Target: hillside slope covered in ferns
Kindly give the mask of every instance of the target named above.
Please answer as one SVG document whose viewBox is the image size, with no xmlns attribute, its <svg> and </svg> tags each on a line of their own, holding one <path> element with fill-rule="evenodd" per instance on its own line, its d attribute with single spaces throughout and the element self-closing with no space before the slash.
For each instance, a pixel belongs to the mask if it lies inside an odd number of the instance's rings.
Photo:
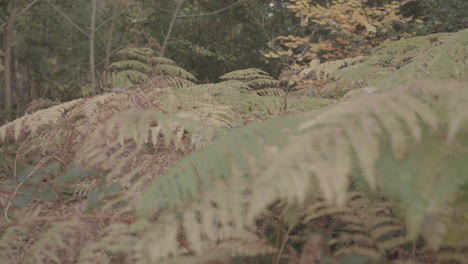
<svg viewBox="0 0 468 264">
<path fill-rule="evenodd" d="M 11 263 L 329 263 L 350 263 L 465 263 L 468 258 L 468 91 L 467 29 L 451 34 L 440 34 L 384 43 L 369 56 L 324 63 L 313 62 L 307 67 L 293 73 L 296 88 L 305 87 L 309 80 L 322 82 L 323 88 L 311 87 L 306 91 L 281 88 L 283 84 L 260 69 L 246 69 L 224 74 L 218 83 L 197 84 L 194 76 L 168 59 L 155 56 L 152 50 L 145 48 L 128 48 L 120 52 L 123 59 L 112 64 L 113 71 L 103 84 L 109 92 L 64 103 L 42 100 L 31 103 L 26 115 L 0 127 L 0 155 L 5 158 L 0 165 L 0 262 Z"/>
</svg>

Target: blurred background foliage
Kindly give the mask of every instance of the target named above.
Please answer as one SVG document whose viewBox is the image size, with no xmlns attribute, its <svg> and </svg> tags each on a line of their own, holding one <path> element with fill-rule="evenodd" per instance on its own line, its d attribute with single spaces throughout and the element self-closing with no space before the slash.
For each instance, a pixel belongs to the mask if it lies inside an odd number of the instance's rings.
<svg viewBox="0 0 468 264">
<path fill-rule="evenodd" d="M 286 67 L 305 65 L 313 59 L 325 61 L 352 57 L 367 53 L 374 47 L 389 39 L 399 39 L 439 32 L 453 32 L 467 27 L 466 11 L 468 2 L 461 0 L 351 0 L 189 0 L 175 1 L 159 0 L 76 0 L 72 1 L 54 0 L 0 0 L 0 124 L 7 120 L 7 113 L 11 115 L 10 119 L 21 116 L 30 101 L 40 98 L 67 100 L 101 92 L 105 87 L 98 85 L 90 88 L 89 58 L 92 8 L 93 1 L 97 4 L 95 16 L 94 62 L 96 78 L 102 80 L 112 61 L 122 47 L 145 46 L 155 50 L 195 75 L 201 83 L 217 81 L 217 77 L 229 71 L 253 67 L 262 69 L 277 78 Z M 7 81 L 5 64 L 8 60 L 10 68 L 11 107 L 6 102 Z M 12 25 L 12 34 L 8 36 L 8 25 Z"/>
</svg>

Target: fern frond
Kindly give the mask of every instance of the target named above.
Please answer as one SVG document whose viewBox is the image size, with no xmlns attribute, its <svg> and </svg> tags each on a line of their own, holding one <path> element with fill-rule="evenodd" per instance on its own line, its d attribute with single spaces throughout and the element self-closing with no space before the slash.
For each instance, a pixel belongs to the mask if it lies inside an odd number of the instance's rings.
<svg viewBox="0 0 468 264">
<path fill-rule="evenodd" d="M 112 77 L 114 77 L 112 82 L 113 86 L 113 87 L 117 88 L 124 89 L 130 86 L 130 85 L 142 82 L 145 82 L 149 80 L 147 75 L 136 70 L 123 70 L 125 71 L 120 71 L 116 74 Z"/>
<path fill-rule="evenodd" d="M 163 177 L 160 177 L 150 185 L 143 195 L 137 206 L 139 213 L 146 215 L 148 208 L 153 208 L 154 205 L 160 205 L 166 208 L 175 209 L 181 204 L 192 199 L 199 192 L 201 188 L 209 187 L 213 181 L 221 178 L 229 179 L 231 174 L 229 170 L 232 158 L 241 164 L 242 170 L 249 171 L 249 162 L 244 155 L 248 152 L 251 152 L 259 162 L 267 157 L 269 148 L 265 149 L 266 144 L 274 146 L 284 146 L 288 141 L 289 133 L 293 133 L 292 129 L 298 125 L 300 117 L 291 117 L 276 118 L 257 124 L 235 129 L 229 134 L 209 144 L 204 148 L 195 153 L 189 154 Z M 157 190 L 170 190 L 169 194 Z M 226 155 L 226 148 L 229 148 L 229 155 Z"/>
<path fill-rule="evenodd" d="M 261 96 L 274 96 L 283 97 L 285 96 L 285 92 L 281 89 L 275 88 L 268 88 L 266 89 L 256 90 L 255 93 Z"/>
<path fill-rule="evenodd" d="M 131 69 L 137 71 L 145 73 L 146 72 L 148 72 L 152 69 L 148 65 L 140 61 L 136 60 L 123 60 L 121 61 L 113 62 L 110 66 L 110 68 L 123 70 L 127 69 Z"/>
<path fill-rule="evenodd" d="M 171 76 L 175 76 L 187 79 L 192 81 L 196 81 L 197 80 L 195 76 L 180 67 L 168 64 L 160 64 L 155 67 L 163 73 Z"/>
<path fill-rule="evenodd" d="M 322 63 L 317 59 L 310 62 L 309 66 L 301 71 L 299 75 L 304 78 L 313 78 L 319 80 L 326 79 L 332 74 L 340 69 L 363 62 L 367 58 L 363 56 L 357 56 L 359 57 L 350 58 Z"/>
<path fill-rule="evenodd" d="M 139 60 L 140 61 L 145 61 L 145 62 L 150 58 L 151 58 L 154 53 L 153 49 L 148 48 L 136 47 L 126 47 L 126 48 L 119 50 L 118 53 L 120 55 L 126 56 L 130 58 Z"/>
<path fill-rule="evenodd" d="M 204 237 L 209 241 L 224 240 L 237 237 L 243 229 L 244 224 L 243 205 L 248 201 L 245 193 L 249 188 L 249 182 L 250 178 L 246 172 L 256 169 L 270 155 L 269 151 L 286 144 L 289 130 L 298 124 L 298 119 L 293 117 L 274 119 L 252 126 L 236 129 L 238 133 L 224 134 L 222 140 L 214 141 L 196 153 L 189 154 L 177 166 L 170 170 L 163 177 L 159 177 L 151 184 L 137 203 L 137 213 L 142 216 L 148 216 L 153 214 L 152 210 L 162 208 L 166 213 L 163 219 L 157 221 L 145 235 L 152 237 L 151 244 L 156 247 L 164 241 L 163 250 L 159 250 L 156 257 L 164 258 L 176 252 L 177 244 L 174 239 L 179 222 L 176 212 L 180 209 L 183 204 L 187 204 L 182 214 L 183 218 L 182 224 L 189 244 L 195 252 L 202 252 L 201 243 Z M 142 245 L 150 245 L 145 239 Z M 197 198 L 199 193 L 205 193 L 202 197 Z M 165 240 L 158 240 L 163 236 Z M 244 144 L 239 144 L 240 139 Z M 150 251 L 155 251 L 152 246 Z M 237 168 L 233 171 L 229 168 Z M 195 199 L 193 203 L 187 203 Z M 252 161 L 254 156 L 256 161 Z"/>
<path fill-rule="evenodd" d="M 268 86 L 273 87 L 277 86 L 278 82 L 277 80 L 271 79 L 255 79 L 250 81 L 249 81 L 246 83 L 248 86 L 253 88 L 258 87 L 263 87 Z"/>
<path fill-rule="evenodd" d="M 250 215 L 254 216 L 269 203 L 276 199 L 281 198 L 291 202 L 302 202 L 309 191 L 312 182 L 311 175 L 315 176 L 324 198 L 331 203 L 342 204 L 347 198 L 346 192 L 349 186 L 349 176 L 352 172 L 352 160 L 355 154 L 361 171 L 370 187 L 383 186 L 390 195 L 403 203 L 406 210 L 406 220 L 411 238 L 422 229 L 421 223 L 435 212 L 443 211 L 452 197 L 468 179 L 456 172 L 464 169 L 460 158 L 453 158 L 458 167 L 444 164 L 445 171 L 443 179 L 423 169 L 427 165 L 423 160 L 417 161 L 411 159 L 424 156 L 421 152 L 433 152 L 423 147 L 446 149 L 432 157 L 439 167 L 443 156 L 453 150 L 451 143 L 447 144 L 447 138 L 437 141 L 439 145 L 424 145 L 421 141 L 434 140 L 433 133 L 448 119 L 448 128 L 457 120 L 450 116 L 440 115 L 440 111 L 454 111 L 448 102 L 460 97 L 465 98 L 467 90 L 463 88 L 464 84 L 455 82 L 418 82 L 382 94 L 370 95 L 363 99 L 340 105 L 329 112 L 325 112 L 301 125 L 304 135 L 288 147 L 266 172 L 260 177 L 254 187 L 253 202 Z M 457 104 L 456 108 L 466 116 L 463 104 Z M 432 195 L 434 192 L 447 194 L 438 196 L 436 201 Z M 408 163 L 401 163 L 408 155 L 412 157 Z M 387 147 L 390 151 L 389 156 L 382 154 Z M 417 162 L 418 166 L 408 167 L 412 162 Z M 388 162 L 394 160 L 395 164 L 384 164 L 384 160 Z M 463 118 L 463 126 L 465 130 L 467 119 Z M 458 137 L 459 142 L 464 142 L 464 138 Z M 411 173 L 401 171 L 407 168 Z M 289 173 L 290 177 L 280 177 Z M 403 194 L 401 187 L 406 186 Z M 438 98 L 437 101 L 427 98 Z M 458 128 L 457 132 L 465 131 Z"/>
<path fill-rule="evenodd" d="M 150 80 L 149 84 L 153 87 L 155 86 L 159 88 L 164 88 L 171 87 L 177 89 L 187 89 L 196 85 L 192 82 L 183 78 L 172 76 L 156 76 L 156 77 Z"/>
<path fill-rule="evenodd" d="M 468 81 L 468 64 L 466 59 L 459 59 L 464 57 L 467 52 L 468 37 L 468 30 L 466 29 L 451 34 L 443 33 L 417 37 L 386 43 L 377 48 L 373 55 L 363 62 L 352 66 L 341 69 L 331 75 L 335 78 L 340 79 L 337 83 L 339 84 L 346 81 L 363 80 L 367 80 L 369 85 L 380 88 L 389 88 L 406 83 L 411 80 L 418 79 L 444 80 L 449 79 L 464 81 Z M 433 45 L 431 39 L 440 39 L 441 45 Z"/>
<path fill-rule="evenodd" d="M 18 254 L 17 250 L 21 247 L 20 245 L 21 239 L 20 239 L 25 232 L 24 227 L 14 225 L 10 227 L 3 231 L 0 237 L 0 256 L 2 260 L 14 260 Z"/>
<path fill-rule="evenodd" d="M 73 238 L 73 234 L 77 232 L 80 221 L 67 221 L 63 222 L 55 224 L 49 229 L 41 235 L 38 240 L 32 246 L 29 250 L 23 262 L 24 263 L 48 263 L 48 259 L 57 263 L 61 263 L 57 250 L 68 248 L 67 241 Z"/>
<path fill-rule="evenodd" d="M 40 98 L 36 100 L 34 100 L 27 105 L 25 112 L 26 114 L 35 112 L 36 111 L 42 108 L 48 108 L 55 105 L 61 104 L 61 102 L 57 99 L 54 101 L 53 101 L 49 99 L 44 99 Z"/>
<path fill-rule="evenodd" d="M 161 145 L 160 138 L 162 138 L 165 146 L 172 144 L 176 149 L 187 150 L 193 145 L 200 147 L 201 143 L 209 142 L 215 131 L 213 127 L 209 126 L 184 118 L 163 114 L 153 110 L 147 110 L 143 111 L 139 110 L 131 109 L 116 116 L 97 127 L 90 139 L 85 142 L 78 150 L 77 155 L 77 162 L 89 166 L 112 170 L 108 176 L 110 178 L 117 178 L 124 185 L 129 182 L 133 181 L 147 169 L 143 166 L 137 166 L 146 159 L 142 159 L 136 164 L 132 165 L 136 153 L 138 153 L 151 145 L 155 147 Z M 189 142 L 185 142 L 187 138 Z"/>
<path fill-rule="evenodd" d="M 272 77 L 266 72 L 256 68 L 251 68 L 247 69 L 239 70 L 227 73 L 219 77 L 222 80 L 232 80 L 249 81 L 259 79 L 272 79 Z"/>
<path fill-rule="evenodd" d="M 53 106 L 47 109 L 40 110 L 30 114 L 24 116 L 6 124 L 0 127 L 0 139 L 4 142 L 6 139 L 11 138 L 18 140 L 21 135 L 27 135 L 34 134 L 38 130 L 42 128 L 47 127 L 53 126 L 65 118 L 70 111 L 76 107 L 84 102 L 84 99 L 77 99 L 72 101 Z"/>
<path fill-rule="evenodd" d="M 226 81 L 230 81 L 235 83 L 235 81 L 244 83 L 248 87 L 251 89 L 258 89 L 268 87 L 274 87 L 278 85 L 278 81 L 273 78 L 263 71 L 256 68 L 248 68 L 250 69 L 239 70 L 224 74 L 224 75 L 220 76 L 220 79 Z"/>
<path fill-rule="evenodd" d="M 195 76 L 183 69 L 177 66 L 175 62 L 169 59 L 161 57 L 153 57 L 154 51 L 148 48 L 125 48 L 118 53 L 121 55 L 127 57 L 126 59 L 112 63 L 111 68 L 119 70 L 111 76 L 112 83 L 112 87 L 117 88 L 124 89 L 133 84 L 140 84 L 143 82 L 148 82 L 150 78 L 154 79 L 151 75 L 164 76 L 170 76 L 173 80 L 177 78 L 187 80 L 196 81 Z M 183 84 L 180 81 L 179 84 Z"/>
<path fill-rule="evenodd" d="M 119 223 L 115 223 L 110 225 L 101 231 L 98 236 L 98 239 L 88 244 L 83 248 L 80 251 L 78 263 L 81 264 L 104 263 L 110 263 L 109 258 L 106 254 L 127 253 L 131 251 L 136 242 L 136 237 L 131 235 L 132 231 L 130 225 Z"/>
<path fill-rule="evenodd" d="M 243 90 L 251 90 L 251 87 L 248 86 L 246 82 L 238 80 L 226 80 L 228 81 L 223 81 L 217 84 L 214 84 L 220 87 L 224 87 L 229 88 Z"/>
</svg>

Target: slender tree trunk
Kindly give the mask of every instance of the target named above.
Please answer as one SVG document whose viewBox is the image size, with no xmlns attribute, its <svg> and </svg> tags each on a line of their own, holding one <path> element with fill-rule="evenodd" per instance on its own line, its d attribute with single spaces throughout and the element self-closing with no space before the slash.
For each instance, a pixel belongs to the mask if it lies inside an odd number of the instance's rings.
<svg viewBox="0 0 468 264">
<path fill-rule="evenodd" d="M 165 54 L 165 51 L 167 47 L 168 42 L 171 36 L 172 32 L 174 26 L 180 9 L 185 0 L 179 0 L 177 4 L 176 8 L 174 12 L 169 26 L 168 31 L 166 35 L 162 46 L 160 51 L 160 55 L 162 58 Z"/>
<path fill-rule="evenodd" d="M 89 71 L 91 84 L 92 86 L 92 90 L 96 88 L 95 67 L 95 57 L 94 53 L 95 37 L 96 15 L 97 5 L 97 0 L 91 0 L 91 9 L 90 22 L 89 43 Z"/>
<path fill-rule="evenodd" d="M 112 12 L 112 17 L 110 23 L 110 27 L 108 32 L 108 36 L 106 45 L 105 66 L 105 70 L 108 71 L 109 69 L 110 64 L 110 60 L 112 45 L 113 35 L 115 20 L 116 15 L 117 17 L 117 9 L 114 5 Z"/>
<path fill-rule="evenodd" d="M 10 121 L 12 112 L 13 111 L 12 106 L 12 48 L 12 44 L 14 40 L 14 25 L 18 8 L 16 4 L 16 1 L 12 1 L 12 9 L 8 19 L 7 26 L 5 42 L 5 58 L 4 77 L 5 107 L 5 121 Z"/>
<path fill-rule="evenodd" d="M 29 97 L 24 85 L 23 68 L 18 60 L 15 57 L 13 71 L 15 72 L 14 77 L 15 75 L 15 94 L 14 98 L 16 99 L 16 116 L 20 116 L 22 114 L 24 107 L 25 104 L 29 102 Z"/>
</svg>

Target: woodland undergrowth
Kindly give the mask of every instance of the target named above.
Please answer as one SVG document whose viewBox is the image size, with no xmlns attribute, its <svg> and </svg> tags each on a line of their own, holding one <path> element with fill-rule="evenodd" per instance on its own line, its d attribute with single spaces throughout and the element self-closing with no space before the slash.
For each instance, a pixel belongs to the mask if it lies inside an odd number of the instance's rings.
<svg viewBox="0 0 468 264">
<path fill-rule="evenodd" d="M 127 48 L 119 52 L 120 59 L 111 65 L 112 71 L 103 75 L 99 89 L 101 94 L 66 102 L 39 100 L 32 102 L 24 116 L 0 127 L 0 210 L 0 262 L 9 263 L 317 263 L 465 263 L 468 256 L 468 110 L 467 29 L 453 34 L 439 34 L 385 43 L 377 48 L 371 56 L 321 63 L 315 61 L 301 71 L 286 75 L 279 82 L 260 69 L 238 70 L 221 76 L 218 83 L 198 84 L 194 76 L 166 58 L 157 57 L 150 48 Z M 300 80 L 324 84 L 303 90 Z"/>
</svg>

